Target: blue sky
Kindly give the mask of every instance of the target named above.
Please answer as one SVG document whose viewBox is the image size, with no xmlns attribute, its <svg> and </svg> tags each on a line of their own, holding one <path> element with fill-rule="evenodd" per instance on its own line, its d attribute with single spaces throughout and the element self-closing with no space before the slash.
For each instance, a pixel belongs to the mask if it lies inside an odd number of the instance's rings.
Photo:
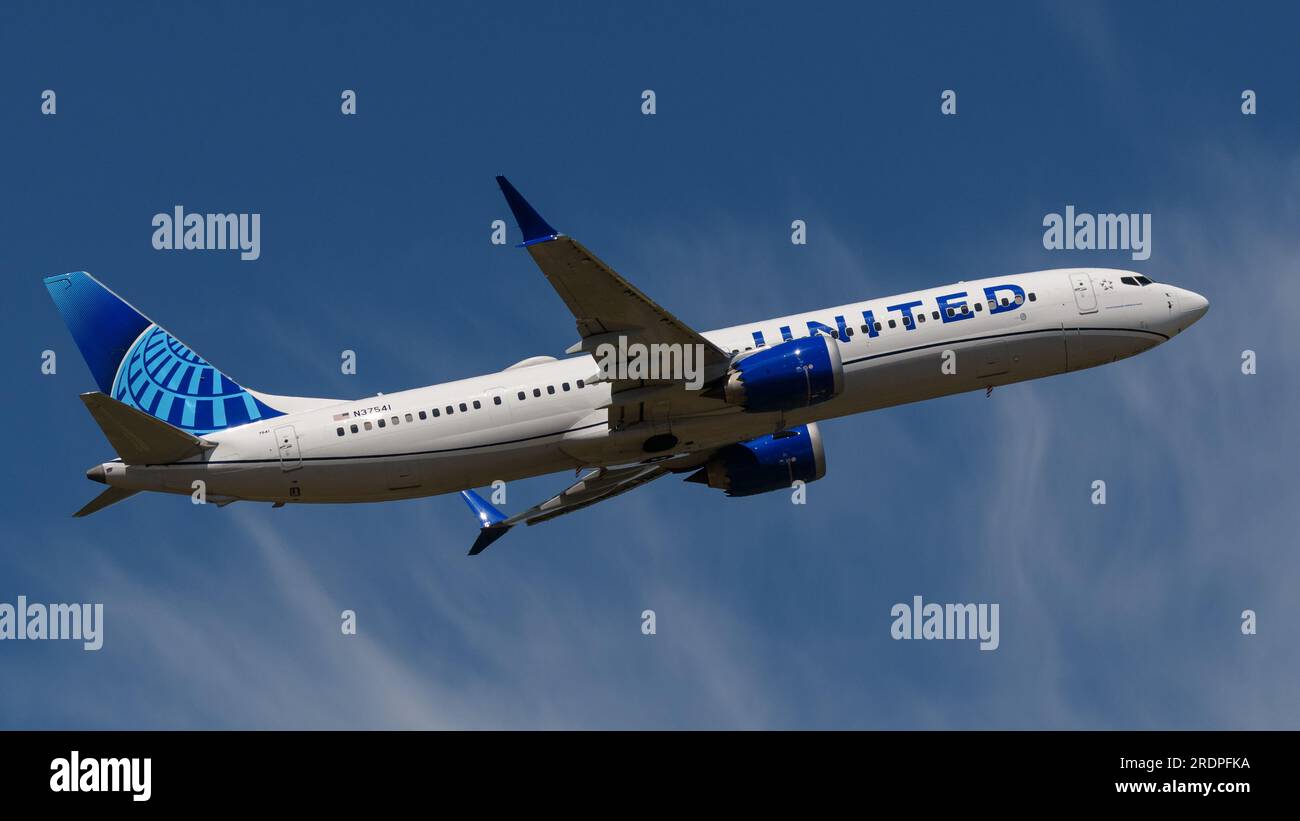
<svg viewBox="0 0 1300 821">
<path fill-rule="evenodd" d="M 359 10 L 328 4 L 12 4 L 0 9 L 0 275 L 7 304 L 0 355 L 12 391 L 0 410 L 8 445 L 0 557 L 0 599 L 104 602 L 105 647 L 89 654 L 72 642 L 0 642 L 0 728 L 510 727 L 1300 728 L 1295 410 L 1300 194 L 1294 11 L 1184 4 L 683 4 L 655 10 L 640 4 L 384 4 Z M 1104 368 L 825 423 L 830 471 L 799 508 L 784 493 L 738 500 L 673 479 L 507 538 L 479 559 L 465 558 L 475 525 L 456 496 L 374 506 L 195 508 L 182 497 L 138 497 L 82 521 L 69 516 L 98 490 L 81 475 L 112 452 L 76 397 L 94 384 L 39 280 L 48 274 L 87 269 L 244 384 L 273 393 L 354 397 L 493 371 L 532 354 L 558 354 L 576 338 L 570 316 L 523 251 L 489 244 L 490 222 L 509 218 L 492 176 L 506 173 L 545 215 L 694 327 L 703 329 L 998 273 L 1077 265 L 1127 266 L 1207 295 L 1212 309 L 1190 332 L 1151 352 Z M 982 654 L 973 643 L 891 641 L 889 608 L 918 594 L 933 602 L 999 602 L 1001 647 Z M 1152 213 L 1153 256 L 1043 250 L 1041 219 L 1070 203 L 1082 210 Z M 174 207 L 262 214 L 262 255 L 153 251 L 151 219 Z M 507 507 L 515 511 L 560 489 L 568 475 L 511 483 Z M 958 116 L 939 116 L 940 91 L 958 91 Z M 341 90 L 357 90 L 358 116 L 339 114 Z M 791 219 L 808 221 L 808 245 L 790 245 Z M 340 635 L 341 610 L 358 612 L 359 635 Z M 1241 635 L 1240 612 L 1258 611 L 1259 635 Z M 339 373 L 340 350 L 358 352 L 358 374 Z M 57 115 L 40 116 L 40 92 L 57 91 Z M 1258 352 L 1259 374 L 1240 374 L 1242 350 Z M 58 375 L 40 374 L 42 350 L 58 352 Z M 1108 505 L 1089 504 L 1093 480 L 1107 481 Z M 1258 92 L 1259 114 L 1239 113 L 1245 88 Z M 657 611 L 657 636 L 639 632 L 643 609 Z M 657 92 L 657 115 L 639 113 L 645 88 Z"/>
</svg>

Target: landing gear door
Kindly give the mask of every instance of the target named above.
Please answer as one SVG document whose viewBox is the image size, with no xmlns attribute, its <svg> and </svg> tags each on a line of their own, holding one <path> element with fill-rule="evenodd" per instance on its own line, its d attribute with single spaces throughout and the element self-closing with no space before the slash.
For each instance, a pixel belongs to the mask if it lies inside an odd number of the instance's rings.
<svg viewBox="0 0 1300 821">
<path fill-rule="evenodd" d="M 1080 272 L 1070 274 L 1070 279 L 1077 308 L 1080 314 L 1094 313 L 1099 309 L 1091 278 L 1087 273 Z"/>
<path fill-rule="evenodd" d="M 276 443 L 282 470 L 286 472 L 298 469 L 302 464 L 298 440 L 294 427 L 290 425 L 275 428 Z"/>
</svg>

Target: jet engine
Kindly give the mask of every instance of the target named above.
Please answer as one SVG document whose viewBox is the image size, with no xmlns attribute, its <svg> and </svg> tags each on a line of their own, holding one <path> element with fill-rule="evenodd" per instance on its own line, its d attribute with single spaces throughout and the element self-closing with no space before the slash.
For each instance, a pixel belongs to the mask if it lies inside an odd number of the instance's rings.
<svg viewBox="0 0 1300 821">
<path fill-rule="evenodd" d="M 816 423 L 810 423 L 751 440 L 726 446 L 718 450 L 701 469 L 686 479 L 726 491 L 727 496 L 745 496 L 790 488 L 796 480 L 811 482 L 824 477 L 826 470 L 824 448 Z"/>
<path fill-rule="evenodd" d="M 724 400 L 749 412 L 785 411 L 808 407 L 835 397 L 844 390 L 844 373 L 838 342 L 829 336 L 814 335 L 761 349 L 736 361 L 726 374 L 722 392 Z"/>
</svg>

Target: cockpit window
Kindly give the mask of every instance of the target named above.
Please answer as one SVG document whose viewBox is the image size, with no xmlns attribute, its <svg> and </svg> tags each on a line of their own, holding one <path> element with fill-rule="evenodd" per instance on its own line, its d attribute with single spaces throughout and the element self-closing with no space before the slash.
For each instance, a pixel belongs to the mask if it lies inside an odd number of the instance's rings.
<svg viewBox="0 0 1300 821">
<path fill-rule="evenodd" d="M 1123 276 L 1120 281 L 1124 284 L 1136 286 L 1140 284 L 1138 282 L 1134 277 L 1130 276 Z"/>
<path fill-rule="evenodd" d="M 1152 280 L 1145 276 L 1137 276 L 1136 279 L 1140 285 L 1144 286 L 1154 284 Z"/>
</svg>

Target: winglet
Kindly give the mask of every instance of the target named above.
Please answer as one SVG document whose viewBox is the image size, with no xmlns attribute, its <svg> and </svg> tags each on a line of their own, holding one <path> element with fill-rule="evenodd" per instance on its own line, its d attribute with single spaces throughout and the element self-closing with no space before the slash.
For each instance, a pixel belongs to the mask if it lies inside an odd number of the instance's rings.
<svg viewBox="0 0 1300 821">
<path fill-rule="evenodd" d="M 559 232 L 549 225 L 504 176 L 497 176 L 496 179 L 506 199 L 507 203 L 524 238 L 520 247 L 555 239 L 560 236 Z"/>
<path fill-rule="evenodd" d="M 480 533 L 468 555 L 477 555 L 511 529 L 509 525 L 502 526 L 500 523 L 506 519 L 506 515 L 492 505 L 473 490 L 466 490 L 461 492 L 462 497 L 471 510 L 482 523 Z"/>
</svg>

